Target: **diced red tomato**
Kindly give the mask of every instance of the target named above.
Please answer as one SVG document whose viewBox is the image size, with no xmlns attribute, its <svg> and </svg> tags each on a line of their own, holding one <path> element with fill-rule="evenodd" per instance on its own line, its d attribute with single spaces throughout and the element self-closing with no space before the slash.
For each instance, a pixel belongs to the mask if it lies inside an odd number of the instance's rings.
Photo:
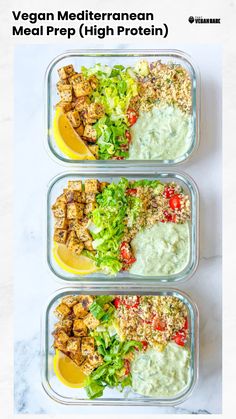
<svg viewBox="0 0 236 419">
<path fill-rule="evenodd" d="M 130 374 L 130 364 L 129 360 L 125 359 L 124 364 L 125 370 L 125 374 L 126 376 Z"/>
<path fill-rule="evenodd" d="M 172 337 L 172 341 L 173 339 L 177 345 L 178 344 L 180 346 L 184 346 L 186 342 L 186 334 L 184 330 L 182 330 L 181 331 L 174 333 L 176 334 Z"/>
<path fill-rule="evenodd" d="M 146 351 L 148 346 L 148 342 L 147 341 L 143 341 L 141 342 L 143 346 L 143 350 Z"/>
<path fill-rule="evenodd" d="M 116 309 L 118 309 L 121 303 L 121 299 L 118 297 L 116 297 L 113 302 L 114 305 Z"/>
<path fill-rule="evenodd" d="M 161 320 L 156 317 L 155 319 L 154 317 L 153 324 L 153 328 L 156 330 L 160 331 L 164 331 L 166 328 L 166 324 L 165 322 Z"/>
<path fill-rule="evenodd" d="M 172 214 L 169 214 L 168 211 L 164 211 L 163 213 L 165 217 L 165 221 L 167 221 L 171 222 L 173 218 Z"/>
<path fill-rule="evenodd" d="M 132 143 L 131 142 L 131 135 L 130 131 L 126 130 L 125 135 L 126 139 L 128 140 L 128 144 Z"/>
<path fill-rule="evenodd" d="M 140 302 L 140 298 L 139 296 L 135 296 L 135 298 L 134 303 L 132 300 L 132 304 L 128 299 L 124 299 L 123 301 L 125 306 L 127 306 L 125 307 L 129 309 L 134 308 L 138 308 Z"/>
<path fill-rule="evenodd" d="M 137 193 L 137 189 L 135 188 L 130 188 L 126 190 L 126 194 L 130 196 L 135 196 Z"/>
<path fill-rule="evenodd" d="M 121 156 L 115 156 L 111 159 L 118 160 L 122 160 L 125 158 Z"/>
<path fill-rule="evenodd" d="M 188 330 L 188 319 L 186 316 L 184 325 L 183 329 L 185 330 Z"/>
<path fill-rule="evenodd" d="M 130 126 L 134 125 L 136 122 L 138 118 L 138 114 L 137 113 L 134 109 L 130 108 L 127 111 L 127 115 Z"/>
<path fill-rule="evenodd" d="M 164 197 L 168 199 L 172 197 L 170 196 L 173 196 L 175 192 L 174 188 L 167 186 L 166 186 L 163 193 Z"/>
<path fill-rule="evenodd" d="M 122 242 L 120 248 L 120 252 L 122 259 L 126 260 L 130 259 L 130 250 L 128 242 L 124 242 L 126 241 Z"/>
<path fill-rule="evenodd" d="M 169 203 L 170 207 L 174 210 L 176 209 L 180 209 L 181 207 L 181 200 L 179 196 L 180 195 L 174 195 L 170 198 Z"/>
</svg>

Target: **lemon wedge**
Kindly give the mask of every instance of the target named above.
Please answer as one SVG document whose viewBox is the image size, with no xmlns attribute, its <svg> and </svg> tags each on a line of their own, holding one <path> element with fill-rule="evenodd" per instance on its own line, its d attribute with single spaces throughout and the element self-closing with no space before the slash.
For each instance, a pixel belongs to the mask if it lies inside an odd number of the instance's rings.
<svg viewBox="0 0 236 419">
<path fill-rule="evenodd" d="M 78 388 L 82 388 L 85 384 L 86 376 L 81 370 L 80 366 L 79 366 L 75 363 L 66 355 L 62 352 L 58 350 L 57 349 L 54 357 L 53 362 L 54 371 L 58 379 L 65 385 L 69 387 Z"/>
<path fill-rule="evenodd" d="M 95 264 L 93 260 L 83 255 L 78 256 L 72 253 L 65 245 L 56 243 L 54 244 L 53 253 L 54 259 L 61 268 L 66 271 L 76 275 L 86 275 L 97 271 L 98 269 Z"/>
<path fill-rule="evenodd" d="M 55 141 L 58 147 L 61 151 L 64 154 L 68 157 L 74 160 L 96 160 L 94 156 L 80 137 L 73 128 L 66 116 L 59 107 L 55 110 L 55 115 L 53 123 L 53 133 Z"/>
</svg>

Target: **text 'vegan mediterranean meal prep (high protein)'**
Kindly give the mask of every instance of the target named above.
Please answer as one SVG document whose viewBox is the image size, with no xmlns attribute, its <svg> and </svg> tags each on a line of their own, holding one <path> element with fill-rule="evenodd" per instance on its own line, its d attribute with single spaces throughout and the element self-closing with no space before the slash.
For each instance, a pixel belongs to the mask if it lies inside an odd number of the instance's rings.
<svg viewBox="0 0 236 419">
<path fill-rule="evenodd" d="M 75 160 L 112 160 L 168 160 L 173 161 L 182 157 L 190 150 L 193 139 L 192 94 L 192 82 L 191 77 L 187 69 L 180 65 L 172 62 L 165 63 L 160 60 L 150 63 L 142 59 L 133 66 L 125 66 L 119 63 L 113 66 L 98 64 L 88 67 L 83 66 L 79 69 L 75 69 L 73 65 L 67 65 L 58 69 L 59 78 L 56 88 L 61 100 L 57 103 L 53 127 L 54 138 L 58 147 L 64 155 Z"/>
<path fill-rule="evenodd" d="M 65 295 L 57 304 L 54 313 L 58 319 L 51 331 L 53 336 L 54 358 L 53 364 L 56 377 L 66 386 L 76 388 L 85 388 L 87 397 L 91 399 L 101 397 L 106 388 L 114 388 L 120 391 L 126 388 L 138 394 L 153 397 L 173 397 L 188 389 L 191 379 L 191 359 L 188 309 L 184 302 L 176 296 L 168 295 L 151 296 L 137 295 Z"/>
<path fill-rule="evenodd" d="M 53 256 L 58 265 L 65 271 L 78 275 L 85 275 L 94 272 L 100 272 L 110 275 L 115 275 L 119 272 L 128 271 L 133 274 L 145 276 L 166 276 L 179 273 L 187 266 L 190 258 L 190 235 L 191 205 L 189 196 L 178 182 L 164 182 L 148 179 L 130 180 L 126 178 L 118 178 L 116 182 L 100 182 L 99 179 L 69 180 L 67 184 L 52 206 L 52 212 L 54 217 Z"/>
</svg>

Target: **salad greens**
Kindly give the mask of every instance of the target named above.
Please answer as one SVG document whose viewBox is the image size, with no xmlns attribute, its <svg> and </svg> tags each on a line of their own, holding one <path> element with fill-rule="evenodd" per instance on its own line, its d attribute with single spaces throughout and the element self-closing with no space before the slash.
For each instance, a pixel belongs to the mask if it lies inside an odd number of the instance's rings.
<svg viewBox="0 0 236 419">
<path fill-rule="evenodd" d="M 111 337 L 107 331 L 103 332 L 94 332 L 93 335 L 98 349 L 98 353 L 103 356 L 104 363 L 89 375 L 86 384 L 86 390 L 87 396 L 91 399 L 101 397 L 106 386 L 114 387 L 120 387 L 122 389 L 126 386 L 131 385 L 131 377 L 126 375 L 125 366 L 125 356 L 136 348 L 142 349 L 142 343 L 137 341 L 126 341 L 122 342 L 119 340 L 117 335 L 112 336 Z"/>
<path fill-rule="evenodd" d="M 101 323 L 105 322 L 107 323 L 112 319 L 114 311 L 114 305 L 110 303 L 112 302 L 114 298 L 113 296 L 99 296 L 101 297 L 97 297 L 90 307 L 90 311 L 96 319 L 97 318 Z M 106 310 L 104 310 L 104 303 L 108 306 Z"/>
<path fill-rule="evenodd" d="M 119 260 L 119 255 L 120 245 L 124 232 L 125 225 L 124 224 L 124 219 L 126 214 L 127 202 L 126 190 L 129 183 L 128 179 L 122 178 L 118 184 L 110 183 L 101 193 L 97 195 L 97 199 L 98 207 L 92 213 L 92 220 L 96 227 L 99 227 L 99 232 L 97 233 L 92 232 L 93 240 L 93 248 L 97 250 L 96 261 L 97 266 L 111 274 L 115 274 L 122 268 L 122 264 Z"/>
<path fill-rule="evenodd" d="M 130 100 L 134 97 L 138 95 L 138 85 L 135 79 L 135 75 L 130 68 L 126 68 L 121 65 L 115 65 L 113 68 L 106 65 L 97 64 L 90 68 L 82 67 L 82 72 L 85 77 L 96 76 L 99 82 L 97 89 L 93 91 L 91 97 L 92 101 L 103 105 L 105 112 L 105 116 L 99 119 L 93 127 L 96 129 L 98 139 L 99 151 L 99 158 L 104 160 L 109 159 L 114 156 L 117 157 L 128 157 L 128 152 L 125 147 L 128 143 L 125 133 L 128 127 L 127 111 L 129 106 Z"/>
</svg>

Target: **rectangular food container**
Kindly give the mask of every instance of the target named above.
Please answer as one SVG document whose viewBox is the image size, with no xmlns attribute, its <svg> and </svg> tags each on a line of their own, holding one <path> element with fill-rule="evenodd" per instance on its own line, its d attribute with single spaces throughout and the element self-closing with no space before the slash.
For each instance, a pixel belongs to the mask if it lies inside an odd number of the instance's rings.
<svg viewBox="0 0 236 419">
<path fill-rule="evenodd" d="M 73 285 L 77 284 L 82 285 L 90 284 L 92 282 L 99 286 L 103 286 L 105 283 L 109 286 L 114 288 L 119 285 L 128 285 L 131 287 L 136 287 L 143 286 L 154 287 L 159 284 L 166 285 L 183 281 L 188 279 L 192 276 L 196 269 L 198 264 L 199 230 L 199 203 L 197 186 L 191 178 L 185 174 L 175 171 L 167 172 L 156 170 L 152 170 L 146 171 L 141 169 L 137 171 L 113 171 L 108 174 L 102 170 L 87 169 L 81 170 L 80 173 L 76 172 L 66 172 L 53 178 L 48 187 L 47 200 L 47 258 L 48 264 L 52 272 L 65 283 Z M 80 276 L 69 273 L 61 269 L 54 259 L 52 250 L 53 248 L 53 226 L 54 222 L 51 207 L 57 198 L 63 191 L 67 184 L 68 180 L 84 180 L 90 178 L 97 178 L 101 181 L 113 182 L 117 182 L 121 177 L 125 177 L 131 180 L 146 179 L 167 182 L 175 181 L 183 187 L 190 197 L 191 211 L 191 221 L 189 222 L 190 230 L 190 255 L 188 264 L 182 271 L 176 274 L 165 276 L 150 276 L 146 277 L 127 273 L 119 273 L 115 276 L 111 276 L 100 273 L 91 274 L 84 276 Z"/>
<path fill-rule="evenodd" d="M 141 164 L 149 167 L 159 165 L 168 166 L 182 163 L 189 159 L 197 148 L 199 143 L 200 87 L 200 77 L 198 68 L 189 55 L 179 50 L 120 50 L 94 50 L 90 49 L 88 50 L 76 50 L 68 51 L 56 57 L 49 65 L 47 69 L 45 79 L 46 83 L 45 105 L 46 113 L 47 141 L 46 146 L 51 156 L 63 165 L 69 163 L 78 166 L 100 167 L 105 165 L 107 167 L 126 167 L 132 164 L 136 166 Z M 192 141 L 188 151 L 183 155 L 174 160 L 74 160 L 64 156 L 57 146 L 53 137 L 53 122 L 55 106 L 59 99 L 57 93 L 56 84 L 58 81 L 58 69 L 66 65 L 73 64 L 76 70 L 82 66 L 89 67 L 98 63 L 110 65 L 122 64 L 126 66 L 133 65 L 138 61 L 145 59 L 150 62 L 160 60 L 164 63 L 172 62 L 183 66 L 188 72 L 192 81 L 192 110 L 193 130 Z"/>
<path fill-rule="evenodd" d="M 98 295 L 105 295 L 111 293 L 106 286 L 100 292 L 96 286 L 91 287 L 67 288 L 61 289 L 54 293 L 46 307 L 42 321 L 41 367 L 42 375 L 42 384 L 44 389 L 50 398 L 60 403 L 68 405 L 144 405 L 149 406 L 154 405 L 159 406 L 176 405 L 186 400 L 192 393 L 198 377 L 198 353 L 199 349 L 198 320 L 198 310 L 196 305 L 187 294 L 173 289 L 160 289 L 154 292 L 122 290 L 113 292 L 112 290 L 112 295 L 119 295 L 123 294 L 127 295 L 165 295 L 174 296 L 178 298 L 186 305 L 188 313 L 189 335 L 190 336 L 189 345 L 191 354 L 190 367 L 190 372 L 191 376 L 189 386 L 179 394 L 172 398 L 158 398 L 142 396 L 131 392 L 125 392 L 121 393 L 113 389 L 106 389 L 103 396 L 97 399 L 91 400 L 88 399 L 84 390 L 67 387 L 60 383 L 55 374 L 53 368 L 53 358 L 54 354 L 52 333 L 54 323 L 57 321 L 53 311 L 63 297 L 67 295 L 77 295 L 81 294 Z"/>
</svg>

